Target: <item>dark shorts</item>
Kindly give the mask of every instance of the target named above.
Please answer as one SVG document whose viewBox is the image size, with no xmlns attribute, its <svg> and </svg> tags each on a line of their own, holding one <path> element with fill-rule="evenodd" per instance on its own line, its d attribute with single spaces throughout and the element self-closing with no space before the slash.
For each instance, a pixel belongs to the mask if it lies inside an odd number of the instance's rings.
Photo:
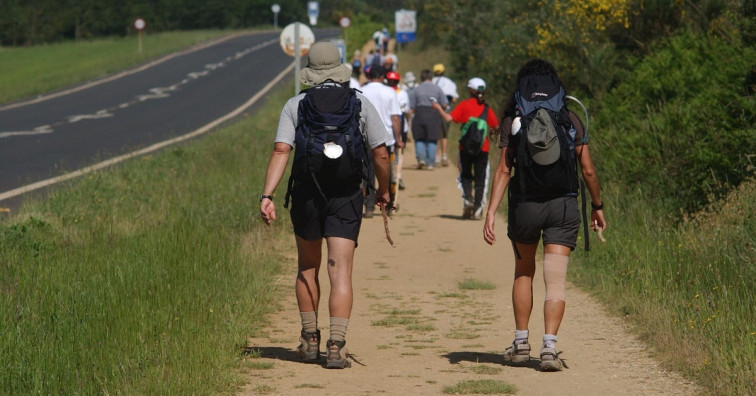
<svg viewBox="0 0 756 396">
<path fill-rule="evenodd" d="M 578 206 L 576 197 L 562 197 L 539 202 L 519 202 L 515 200 L 510 200 L 508 218 L 508 236 L 511 241 L 527 244 L 537 244 L 542 236 L 544 244 L 554 244 L 566 246 L 573 250 L 576 245 L 580 222 Z"/>
<path fill-rule="evenodd" d="M 441 121 L 441 126 L 442 138 L 448 138 L 449 122 L 447 122 L 444 120 Z"/>
<path fill-rule="evenodd" d="M 295 234 L 303 239 L 311 241 L 329 237 L 339 237 L 349 239 L 357 242 L 362 219 L 362 209 L 364 202 L 364 197 L 361 189 L 357 188 L 345 193 L 335 194 L 326 200 L 314 186 L 304 185 L 294 186 L 291 199 L 291 219 Z"/>
</svg>

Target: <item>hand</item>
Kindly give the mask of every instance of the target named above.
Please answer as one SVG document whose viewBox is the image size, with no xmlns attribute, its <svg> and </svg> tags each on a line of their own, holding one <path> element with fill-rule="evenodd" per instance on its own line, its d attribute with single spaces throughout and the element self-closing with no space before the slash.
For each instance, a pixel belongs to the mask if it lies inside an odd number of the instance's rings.
<svg viewBox="0 0 756 396">
<path fill-rule="evenodd" d="M 272 221 L 276 219 L 275 206 L 274 202 L 269 199 L 263 199 L 260 204 L 260 213 L 263 220 L 267 225 L 270 225 Z"/>
<path fill-rule="evenodd" d="M 490 215 L 492 214 L 487 213 L 484 225 L 483 233 L 484 235 L 484 239 L 489 245 L 493 245 L 496 240 L 494 229 L 495 221 L 495 215 Z"/>
</svg>

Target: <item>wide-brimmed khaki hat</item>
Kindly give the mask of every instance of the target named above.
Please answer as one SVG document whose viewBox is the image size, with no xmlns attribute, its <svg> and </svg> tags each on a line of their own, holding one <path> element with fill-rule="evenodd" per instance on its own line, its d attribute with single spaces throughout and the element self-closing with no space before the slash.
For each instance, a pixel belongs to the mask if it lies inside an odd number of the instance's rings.
<svg viewBox="0 0 756 396">
<path fill-rule="evenodd" d="M 352 71 L 342 66 L 340 51 L 335 45 L 329 42 L 317 42 L 311 46 L 308 56 L 308 65 L 300 71 L 300 81 L 304 84 L 310 86 L 317 85 L 329 80 L 339 83 L 343 83 L 349 81 Z"/>
</svg>

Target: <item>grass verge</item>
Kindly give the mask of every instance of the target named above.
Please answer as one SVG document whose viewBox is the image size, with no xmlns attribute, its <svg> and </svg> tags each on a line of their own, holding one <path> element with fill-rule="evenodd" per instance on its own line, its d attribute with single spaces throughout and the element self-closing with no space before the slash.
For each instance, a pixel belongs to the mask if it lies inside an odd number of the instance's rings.
<svg viewBox="0 0 756 396">
<path fill-rule="evenodd" d="M 0 222 L 0 364 L 5 368 L 0 374 L 0 388 L 11 394 L 209 394 L 224 393 L 242 384 L 238 372 L 245 367 L 241 352 L 248 337 L 264 325 L 264 318 L 275 306 L 270 284 L 280 265 L 283 245 L 289 248 L 288 213 L 283 210 L 270 230 L 258 218 L 256 196 L 260 194 L 269 151 L 281 106 L 291 91 L 288 87 L 270 95 L 267 105 L 258 113 L 230 127 L 155 155 L 142 157 L 58 187 L 46 200 L 28 203 L 15 215 Z"/>
<path fill-rule="evenodd" d="M 138 36 L 117 37 L 28 47 L 0 48 L 0 104 L 7 103 L 67 87 L 82 82 L 99 78 L 145 62 L 151 59 L 183 49 L 232 32 L 221 30 L 202 30 L 197 31 L 169 32 L 143 35 L 143 53 L 138 52 Z"/>
</svg>

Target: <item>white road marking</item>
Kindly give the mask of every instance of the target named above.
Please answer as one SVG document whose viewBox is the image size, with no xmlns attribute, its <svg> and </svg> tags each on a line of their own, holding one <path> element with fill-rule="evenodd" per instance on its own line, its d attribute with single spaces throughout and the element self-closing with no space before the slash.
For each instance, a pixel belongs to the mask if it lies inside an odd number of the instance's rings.
<svg viewBox="0 0 756 396">
<path fill-rule="evenodd" d="M 18 131 L 4 132 L 0 132 L 0 138 L 4 138 L 12 136 L 29 136 L 34 135 L 49 134 L 55 132 L 50 125 L 44 125 L 39 127 L 38 127 L 31 131 Z"/>
<path fill-rule="evenodd" d="M 215 120 L 196 130 L 189 133 L 172 139 L 157 143 L 143 149 L 122 155 L 57 177 L 44 180 L 1 193 L 0 194 L 0 201 L 71 179 L 105 168 L 124 161 L 131 158 L 150 153 L 171 145 L 202 135 L 226 121 L 237 116 L 255 103 L 272 89 L 274 86 L 294 69 L 295 65 L 293 62 L 273 79 L 261 90 L 253 96 L 246 102 L 231 112 Z"/>
<path fill-rule="evenodd" d="M 111 113 L 106 109 L 97 111 L 95 114 L 76 115 L 72 116 L 68 116 L 68 123 L 75 123 L 82 120 L 89 119 L 99 119 L 112 117 L 115 115 Z"/>
</svg>

